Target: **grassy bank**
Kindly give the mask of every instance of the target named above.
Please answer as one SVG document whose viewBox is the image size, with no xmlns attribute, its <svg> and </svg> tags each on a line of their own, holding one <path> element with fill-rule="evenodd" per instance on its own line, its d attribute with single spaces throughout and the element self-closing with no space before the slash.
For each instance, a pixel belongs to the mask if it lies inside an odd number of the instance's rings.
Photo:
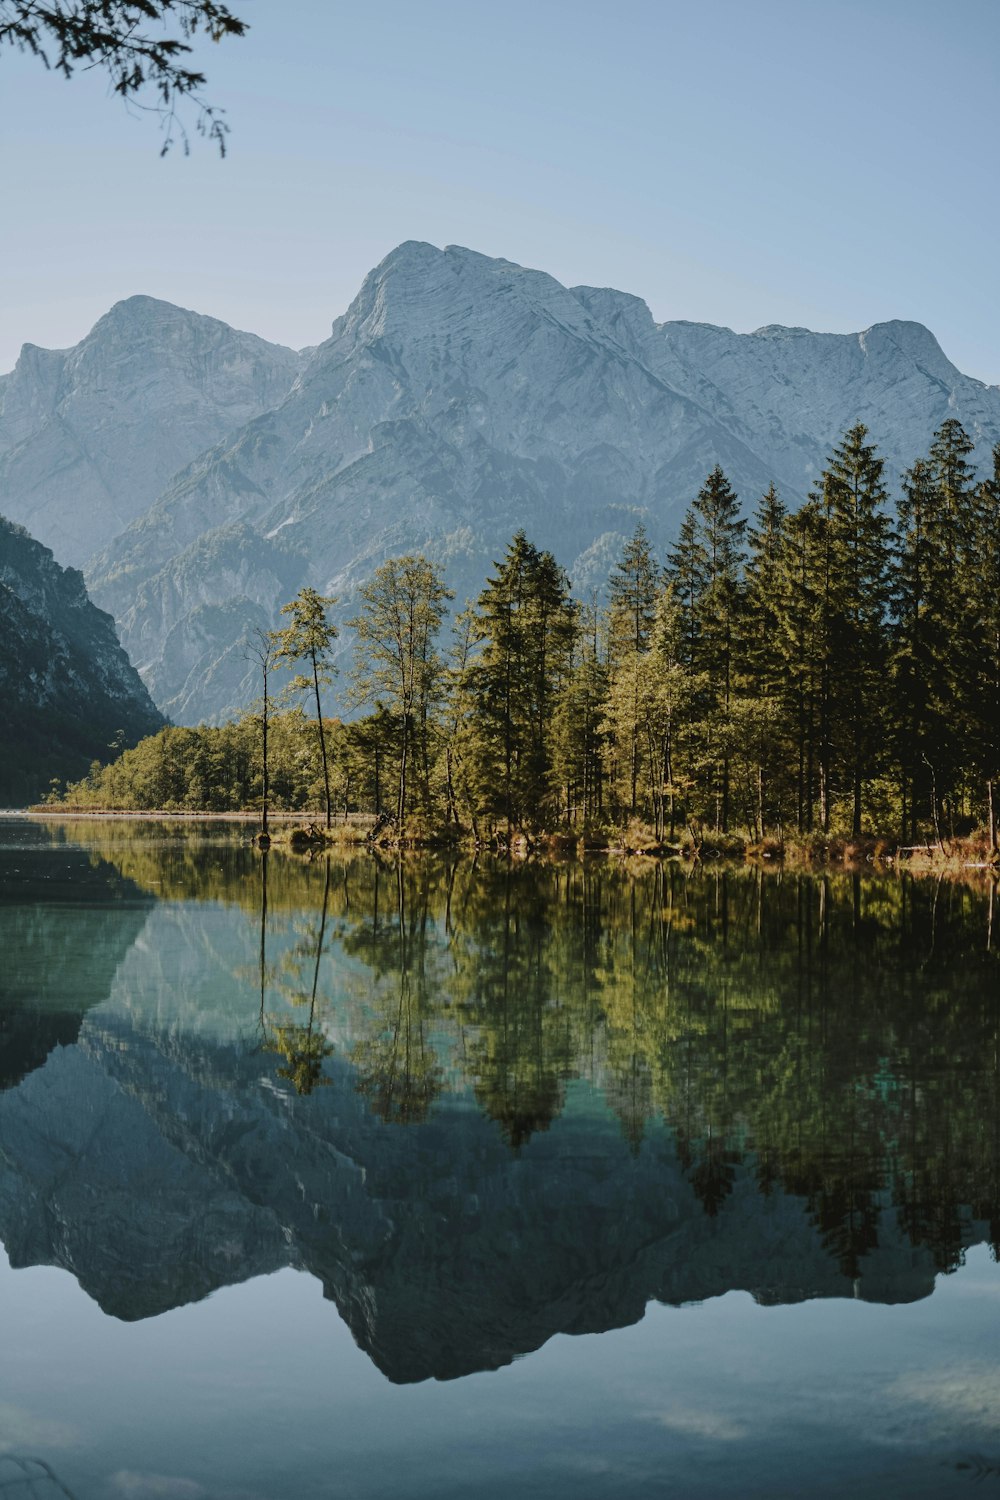
<svg viewBox="0 0 1000 1500">
<path fill-rule="evenodd" d="M 619 828 L 611 826 L 524 832 L 492 829 L 478 836 L 453 824 L 442 827 L 415 816 L 400 830 L 394 821 L 366 813 L 339 814 L 327 829 L 322 812 L 276 810 L 269 813 L 268 845 L 302 850 L 365 845 L 386 850 L 449 849 L 487 852 L 523 859 L 536 856 L 574 858 L 593 856 L 680 861 L 694 866 L 724 860 L 803 868 L 862 868 L 905 869 L 915 874 L 975 872 L 1000 874 L 1000 851 L 992 849 L 987 832 L 912 845 L 888 834 L 853 836 L 841 834 L 769 835 L 763 838 L 688 829 L 672 838 L 657 837 L 652 827 L 636 819 Z M 62 821 L 162 822 L 189 825 L 207 823 L 252 829 L 259 843 L 259 810 L 209 812 L 162 808 L 134 811 L 46 803 L 28 808 L 29 815 Z"/>
</svg>

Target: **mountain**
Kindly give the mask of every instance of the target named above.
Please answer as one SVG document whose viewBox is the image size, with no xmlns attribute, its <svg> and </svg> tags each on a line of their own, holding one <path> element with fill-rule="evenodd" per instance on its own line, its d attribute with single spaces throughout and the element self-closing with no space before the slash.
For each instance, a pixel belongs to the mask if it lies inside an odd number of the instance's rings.
<svg viewBox="0 0 1000 1500">
<path fill-rule="evenodd" d="M 46 791 L 50 777 L 80 777 L 94 758 L 108 760 L 110 742 L 121 733 L 129 744 L 160 727 L 163 719 L 118 641 L 113 619 L 90 603 L 81 573 L 58 566 L 51 553 L 24 530 L 0 517 L 0 623 L 4 648 L 0 658 L 0 806 L 32 801 Z"/>
<path fill-rule="evenodd" d="M 180 467 L 232 430 L 281 401 L 299 369 L 299 355 L 217 321 L 142 295 L 118 302 L 74 349 L 53 352 L 25 344 L 13 373 L 0 378 L 0 511 L 38 535 L 64 563 L 79 565 L 146 510 Z"/>
<path fill-rule="evenodd" d="M 100 538 L 86 572 L 96 599 L 112 613 L 157 702 L 179 722 L 221 717 L 246 702 L 253 690 L 240 644 L 249 624 L 273 621 L 277 607 L 305 583 L 340 596 L 346 618 L 355 588 L 384 557 L 419 548 L 446 564 L 459 600 L 478 591 L 490 565 L 518 526 L 556 552 L 580 594 L 602 585 L 623 541 L 641 517 L 661 549 L 675 536 L 679 519 L 713 465 L 723 465 L 748 508 L 773 479 L 792 505 L 804 498 L 844 429 L 864 419 L 897 480 L 948 415 L 961 419 L 982 451 L 1000 439 L 1000 390 L 960 374 L 921 325 L 892 321 L 851 336 L 769 327 L 747 335 L 689 321 L 656 324 L 642 300 L 615 290 L 565 287 L 546 274 L 462 249 L 407 242 L 369 274 L 353 303 L 270 404 L 237 421 L 172 474 L 156 500 L 104 546 Z M 35 496 L 52 492 L 52 525 L 62 503 L 56 471 L 44 477 L 42 438 L 22 437 L 39 459 Z M 2 482 L 24 510 L 20 479 L 9 462 Z M 136 440 L 109 415 L 106 442 Z M 25 377 L 17 413 L 45 406 L 42 394 L 29 404 Z M 39 392 L 46 378 L 46 354 L 35 379 Z M 135 352 L 137 370 L 153 355 Z"/>
</svg>

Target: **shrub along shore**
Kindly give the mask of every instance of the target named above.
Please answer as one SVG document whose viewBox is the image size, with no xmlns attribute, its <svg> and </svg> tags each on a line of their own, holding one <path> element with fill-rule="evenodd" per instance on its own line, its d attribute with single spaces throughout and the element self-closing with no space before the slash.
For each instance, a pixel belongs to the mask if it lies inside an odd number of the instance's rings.
<svg viewBox="0 0 1000 1500">
<path fill-rule="evenodd" d="M 448 622 L 450 596 L 438 565 L 419 555 L 390 559 L 360 591 L 343 702 L 354 717 L 339 720 L 323 710 L 335 669 L 331 599 L 307 588 L 285 607 L 284 629 L 256 632 L 246 644 L 259 669 L 260 698 L 239 720 L 217 727 L 165 728 L 69 788 L 54 787 L 48 808 L 205 814 L 258 808 L 265 835 L 275 815 L 316 809 L 314 839 L 358 837 L 399 845 L 460 844 L 516 852 L 546 846 L 704 859 L 726 854 L 840 863 L 852 859 L 989 865 L 997 859 L 1000 764 L 1000 445 L 988 480 L 974 476 L 971 442 L 959 423 L 948 420 L 907 474 L 894 505 L 883 481 L 883 462 L 859 424 L 839 442 L 807 503 L 790 512 L 772 485 L 747 523 L 723 470 L 714 469 L 684 518 L 675 546 L 659 561 L 640 523 L 610 573 L 604 606 L 576 601 L 556 558 L 517 533 L 477 598 Z"/>
</svg>

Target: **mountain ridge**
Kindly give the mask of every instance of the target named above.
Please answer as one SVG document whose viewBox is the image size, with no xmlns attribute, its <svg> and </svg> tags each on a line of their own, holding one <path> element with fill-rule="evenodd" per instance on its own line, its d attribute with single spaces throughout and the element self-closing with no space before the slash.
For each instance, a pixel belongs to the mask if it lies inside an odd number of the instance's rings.
<svg viewBox="0 0 1000 1500">
<path fill-rule="evenodd" d="M 95 599 L 114 616 L 160 707 L 181 723 L 225 717 L 246 704 L 253 691 L 238 646 L 247 625 L 274 622 L 279 605 L 305 584 L 341 596 L 346 619 L 358 587 L 387 556 L 420 549 L 442 563 L 458 598 L 477 592 L 494 558 L 518 526 L 556 553 L 581 593 L 603 585 L 608 565 L 640 518 L 661 550 L 674 537 L 681 516 L 714 464 L 724 467 L 748 510 L 772 481 L 792 506 L 803 501 L 844 429 L 862 419 L 885 455 L 890 485 L 925 449 L 945 416 L 958 416 L 980 448 L 1000 440 L 1000 389 L 960 374 L 924 325 L 894 319 L 854 334 L 820 334 L 768 324 L 750 334 L 690 321 L 656 322 L 643 299 L 611 288 L 565 287 L 548 273 L 458 247 L 407 240 L 372 269 L 325 341 L 299 355 L 275 345 L 253 353 L 201 322 L 185 326 L 199 347 L 220 338 L 235 362 L 235 395 L 211 408 L 212 440 L 186 453 L 148 503 L 136 495 L 126 525 L 89 530 L 93 545 L 85 571 Z M 57 512 L 66 485 L 43 472 L 51 421 L 4 452 L 5 410 L 27 411 L 27 376 L 18 408 L 0 381 L 0 508 L 38 515 L 37 493 Z M 167 422 L 173 390 L 189 402 L 193 383 L 165 352 L 169 388 L 150 421 Z M 32 356 L 35 413 L 52 405 L 52 359 Z M 111 416 L 106 447 L 127 443 L 128 402 Z M 16 488 L 26 452 L 38 468 L 30 493 Z M 240 529 L 239 564 L 212 574 L 219 557 L 232 554 L 233 528 Z M 227 415 L 253 398 L 259 407 L 227 425 Z M 160 319 L 142 305 L 144 338 Z M 186 442 L 195 429 L 180 422 L 171 435 Z"/>
<path fill-rule="evenodd" d="M 79 565 L 152 503 L 176 470 L 194 454 L 275 401 L 292 381 L 301 361 L 297 353 L 228 327 L 222 321 L 141 294 L 117 301 L 78 344 L 66 350 L 46 350 L 26 343 L 12 372 L 0 378 L 0 509 L 50 545 L 64 564 Z"/>
</svg>

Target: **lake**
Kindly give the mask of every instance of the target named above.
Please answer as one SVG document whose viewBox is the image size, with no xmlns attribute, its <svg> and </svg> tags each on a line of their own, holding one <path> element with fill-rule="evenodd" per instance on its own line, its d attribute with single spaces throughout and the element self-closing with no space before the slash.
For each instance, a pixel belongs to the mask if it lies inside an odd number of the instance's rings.
<svg viewBox="0 0 1000 1500">
<path fill-rule="evenodd" d="M 893 876 L 425 857 L 259 855 L 233 827 L 4 819 L 0 833 L 0 1494 L 136 1500 L 464 1497 L 959 1496 L 1000 1486 L 1000 922 L 989 887 Z"/>
</svg>

